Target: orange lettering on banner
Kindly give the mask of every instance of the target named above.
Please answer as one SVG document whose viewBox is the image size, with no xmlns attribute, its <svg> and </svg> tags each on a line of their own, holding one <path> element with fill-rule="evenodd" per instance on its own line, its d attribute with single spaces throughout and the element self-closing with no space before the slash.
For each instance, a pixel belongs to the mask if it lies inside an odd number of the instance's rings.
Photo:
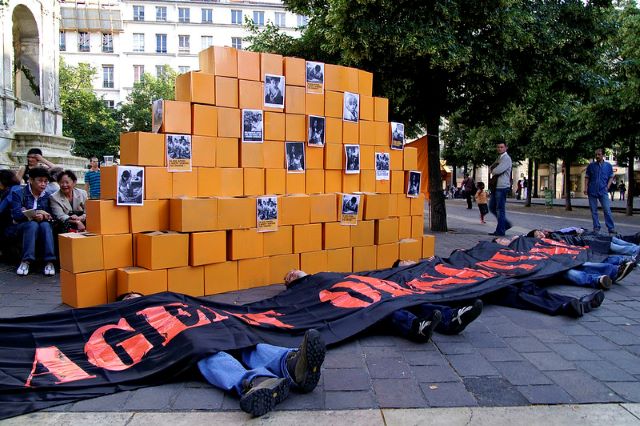
<svg viewBox="0 0 640 426">
<path fill-rule="evenodd" d="M 270 310 L 263 313 L 242 314 L 238 314 L 227 312 L 227 313 L 236 317 L 244 321 L 249 324 L 254 325 L 271 325 L 282 328 L 293 328 L 293 326 L 282 322 L 275 317 L 284 315 L 272 310 Z"/>
<path fill-rule="evenodd" d="M 483 267 L 490 269 L 497 269 L 505 271 L 509 271 L 517 269 L 531 270 L 535 268 L 536 266 L 532 264 L 519 263 L 514 265 L 496 261 L 492 261 L 491 259 L 489 260 L 476 263 L 478 266 Z"/>
<path fill-rule="evenodd" d="M 430 293 L 439 291 L 443 289 L 443 286 L 458 285 L 465 285 L 477 283 L 479 280 L 475 278 L 442 277 L 435 277 L 424 273 L 420 278 L 427 278 L 433 281 L 423 281 L 419 279 L 413 279 L 406 284 L 410 287 L 425 293 Z"/>
<path fill-rule="evenodd" d="M 546 259 L 546 256 L 521 255 L 523 256 L 510 256 L 505 253 L 499 252 L 492 256 L 491 260 L 494 260 L 506 262 L 514 262 L 532 260 L 542 260 Z"/>
<path fill-rule="evenodd" d="M 390 281 L 369 277 L 353 275 L 345 277 L 348 278 L 355 279 L 368 284 L 372 287 L 390 294 L 393 297 L 397 297 L 410 295 L 414 294 L 414 292 L 397 284 L 397 283 Z"/>
<path fill-rule="evenodd" d="M 32 387 L 32 381 L 34 377 L 50 374 L 54 375 L 58 380 L 55 384 L 65 383 L 74 381 L 90 379 L 97 377 L 94 375 L 89 375 L 76 364 L 67 357 L 55 346 L 41 348 L 36 348 L 32 369 L 26 382 L 24 387 Z M 43 366 L 48 371 L 41 373 L 34 373 L 39 365 Z"/>
<path fill-rule="evenodd" d="M 330 290 L 322 290 L 319 294 L 319 298 L 321 302 L 329 302 L 336 307 L 347 308 L 364 308 L 381 300 L 381 294 L 377 291 L 366 284 L 362 282 L 344 281 L 333 285 Z M 355 297 L 345 291 L 332 291 L 337 288 L 347 288 L 372 300 L 371 302 L 366 301 Z"/>
<path fill-rule="evenodd" d="M 146 353 L 152 349 L 152 344 L 140 333 L 134 335 L 124 340 L 116 345 L 124 350 L 132 360 L 132 364 L 125 364 L 112 347 L 105 339 L 105 334 L 109 331 L 113 329 L 133 332 L 135 331 L 129 324 L 126 319 L 122 318 L 116 325 L 112 324 L 101 327 L 95 330 L 86 344 L 84 349 L 89 362 L 98 367 L 109 370 L 118 371 L 124 370 L 140 362 Z"/>
<path fill-rule="evenodd" d="M 164 337 L 163 346 L 165 346 L 174 338 L 179 334 L 188 329 L 198 327 L 205 325 L 211 324 L 211 321 L 199 310 L 181 303 L 174 303 L 164 306 L 157 306 L 144 309 L 136 313 L 142 315 L 150 325 Z M 197 322 L 192 325 L 187 325 L 183 323 L 180 318 L 187 320 L 190 319 L 195 320 L 197 314 Z M 166 307 L 177 307 L 177 316 L 174 315 L 167 311 Z M 196 312 L 187 312 L 188 307 Z"/>
<path fill-rule="evenodd" d="M 457 268 L 449 267 L 443 264 L 439 264 L 435 266 L 435 270 L 440 273 L 446 276 L 462 278 L 493 278 L 496 274 L 488 271 L 476 270 L 468 268 Z"/>
</svg>

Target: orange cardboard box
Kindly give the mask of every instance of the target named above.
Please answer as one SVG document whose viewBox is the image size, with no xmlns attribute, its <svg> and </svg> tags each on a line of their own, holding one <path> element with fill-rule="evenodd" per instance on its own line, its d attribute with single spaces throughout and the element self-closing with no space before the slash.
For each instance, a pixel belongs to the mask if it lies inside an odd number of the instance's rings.
<svg viewBox="0 0 640 426">
<path fill-rule="evenodd" d="M 376 180 L 376 188 L 375 192 L 387 194 L 390 193 L 390 189 L 391 185 L 389 180 Z"/>
<path fill-rule="evenodd" d="M 320 169 L 314 169 L 312 170 L 306 170 L 305 175 L 306 182 L 305 187 L 305 192 L 308 194 L 320 194 L 324 193 L 324 170 Z M 308 152 L 314 149 L 310 149 L 306 151 Z"/>
<path fill-rule="evenodd" d="M 234 260 L 263 257 L 263 233 L 259 233 L 254 227 L 249 229 L 236 229 L 228 231 L 227 236 L 227 258 L 230 260 Z"/>
<path fill-rule="evenodd" d="M 217 110 L 215 106 L 195 104 L 192 104 L 192 129 L 191 133 L 194 135 L 207 136 L 217 136 Z"/>
<path fill-rule="evenodd" d="M 169 200 L 146 200 L 142 206 L 134 206 L 130 207 L 130 228 L 132 233 L 135 233 L 151 231 L 160 231 L 169 229 Z M 111 268 L 126 266 L 131 266 L 129 265 L 124 265 L 120 266 L 115 266 Z"/>
<path fill-rule="evenodd" d="M 165 159 L 166 155 L 165 148 L 165 139 L 163 134 L 158 134 L 142 132 L 133 132 L 129 133 L 122 133 L 120 136 L 120 161 L 122 165 L 153 166 L 165 166 Z M 189 129 L 184 133 L 190 133 L 191 129 L 189 123 Z"/>
<path fill-rule="evenodd" d="M 397 210 L 398 206 L 397 202 L 398 194 L 390 194 L 389 197 L 389 217 L 398 217 L 398 215 Z"/>
<path fill-rule="evenodd" d="M 103 253 L 103 240 L 102 235 L 98 235 L 87 233 L 66 233 L 58 235 L 60 259 L 60 268 L 72 273 L 77 273 L 100 270 L 104 270 Z"/>
<path fill-rule="evenodd" d="M 325 170 L 325 192 L 330 193 L 342 192 L 342 170 Z"/>
<path fill-rule="evenodd" d="M 304 115 L 294 114 L 285 114 L 286 118 L 286 141 L 299 141 L 306 142 L 306 120 Z"/>
<path fill-rule="evenodd" d="M 216 140 L 214 137 L 206 136 L 200 136 L 192 135 L 192 167 L 216 167 Z"/>
<path fill-rule="evenodd" d="M 376 126 L 374 121 L 368 121 L 360 120 L 358 124 L 359 124 L 359 143 L 364 146 L 369 145 L 373 146 L 376 142 L 375 135 Z"/>
<path fill-rule="evenodd" d="M 322 248 L 322 224 L 318 223 L 313 224 L 294 225 L 293 230 L 293 253 L 300 253 L 321 250 Z"/>
<path fill-rule="evenodd" d="M 243 50 L 237 50 L 237 58 L 238 64 L 237 75 L 239 79 L 257 81 L 261 81 L 260 64 L 260 53 Z"/>
<path fill-rule="evenodd" d="M 225 138 L 241 138 L 241 113 L 239 109 L 233 108 L 226 108 L 218 107 L 218 136 Z"/>
<path fill-rule="evenodd" d="M 104 270 L 80 273 L 75 274 L 65 270 L 61 270 L 60 273 L 61 298 L 63 303 L 75 308 L 88 307 L 107 303 L 107 292 L 106 275 Z"/>
<path fill-rule="evenodd" d="M 345 71 L 344 67 L 337 65 L 329 64 L 325 64 L 325 77 L 324 81 L 325 85 L 325 90 L 330 91 L 341 92 L 345 92 L 345 87 L 344 83 L 345 77 L 344 78 Z"/>
<path fill-rule="evenodd" d="M 267 53 L 261 53 L 261 80 L 265 82 L 265 75 L 268 74 L 280 76 L 284 76 L 283 69 L 283 57 L 282 55 Z"/>
<path fill-rule="evenodd" d="M 418 170 L 417 157 L 417 148 L 411 147 L 405 147 L 403 151 L 403 166 L 404 170 Z"/>
<path fill-rule="evenodd" d="M 397 206 L 398 216 L 410 216 L 411 214 L 411 199 L 407 197 L 403 194 L 399 194 L 397 198 Z"/>
<path fill-rule="evenodd" d="M 351 247 L 351 231 L 350 226 L 341 225 L 339 222 L 329 222 L 323 224 L 323 244 L 322 248 L 326 250 L 332 250 L 340 248 Z"/>
<path fill-rule="evenodd" d="M 283 169 L 265 169 L 265 194 L 271 194 L 278 195 L 285 194 L 286 190 L 286 171 Z"/>
<path fill-rule="evenodd" d="M 198 194 L 203 197 L 220 196 L 242 196 L 244 192 L 244 178 L 243 169 L 239 168 L 201 168 L 201 173 L 199 174 L 198 187 Z"/>
<path fill-rule="evenodd" d="M 375 170 L 375 147 L 371 145 L 360 145 L 360 166 L 361 172 L 364 170 Z"/>
<path fill-rule="evenodd" d="M 355 68 L 347 67 L 343 67 L 344 89 L 342 89 L 346 92 L 359 93 L 359 70 Z"/>
<path fill-rule="evenodd" d="M 421 239 L 424 233 L 424 220 L 423 216 L 411 216 L 412 223 L 411 228 L 411 238 L 414 239 Z"/>
<path fill-rule="evenodd" d="M 343 143 L 348 144 L 359 144 L 359 123 L 347 122 L 346 120 L 343 124 Z"/>
<path fill-rule="evenodd" d="M 263 146 L 263 161 L 265 169 L 283 169 L 285 162 L 285 146 L 284 142 L 278 141 L 266 141 L 262 144 Z"/>
<path fill-rule="evenodd" d="M 318 193 L 316 194 L 310 195 L 310 223 L 333 222 L 337 220 L 336 197 L 334 193 Z M 324 175 L 323 171 L 319 171 Z M 318 178 L 322 181 L 324 179 Z"/>
<path fill-rule="evenodd" d="M 351 230 L 351 244 L 353 247 L 366 246 L 373 246 L 374 242 L 374 221 L 358 221 L 357 225 L 353 226 L 350 226 Z"/>
<path fill-rule="evenodd" d="M 264 112 L 264 136 L 265 140 L 284 141 L 285 139 L 285 113 L 268 112 Z"/>
<path fill-rule="evenodd" d="M 227 168 L 237 168 L 239 165 L 239 142 L 237 138 L 219 138 L 221 137 L 215 139 L 216 143 L 216 167 Z"/>
<path fill-rule="evenodd" d="M 215 77 L 216 101 L 216 105 L 221 107 L 238 108 L 238 96 L 239 84 L 237 78 L 233 78 L 218 76 Z"/>
<path fill-rule="evenodd" d="M 423 215 L 424 213 L 424 206 L 425 200 L 424 195 L 425 194 L 421 193 L 417 196 L 419 197 L 412 198 L 410 199 L 411 211 L 411 215 Z"/>
<path fill-rule="evenodd" d="M 381 219 L 385 218 L 389 216 L 389 194 L 382 194 L 368 193 L 364 195 L 364 220 L 377 219 Z"/>
<path fill-rule="evenodd" d="M 345 194 L 349 198 L 353 195 L 350 193 L 341 193 L 336 195 L 337 205 L 337 213 L 338 221 L 342 220 L 341 219 L 341 213 L 343 209 L 343 203 Z M 360 194 L 360 203 L 358 211 L 357 218 L 358 222 L 362 221 L 364 213 L 364 206 L 363 208 L 364 200 L 364 194 Z"/>
<path fill-rule="evenodd" d="M 324 162 L 326 170 L 343 170 L 343 158 L 345 155 L 345 153 L 343 145 L 333 144 L 326 144 L 324 148 Z"/>
<path fill-rule="evenodd" d="M 423 235 L 422 240 L 422 258 L 428 258 L 434 256 L 435 256 L 435 236 L 433 235 Z"/>
<path fill-rule="evenodd" d="M 328 91 L 328 89 L 325 93 L 325 117 L 331 117 L 338 118 L 342 119 L 343 113 L 343 93 L 334 91 Z M 327 64 L 325 67 L 326 72 L 326 68 Z M 326 85 L 326 79 L 325 82 Z"/>
<path fill-rule="evenodd" d="M 114 234 L 129 233 L 129 210 L 127 206 L 117 206 L 115 200 L 88 200 L 86 203 L 86 214 L 87 218 L 86 227 L 88 232 L 99 234 Z"/>
<path fill-rule="evenodd" d="M 262 109 L 263 101 L 263 82 L 257 81 L 239 80 L 239 109 Z"/>
<path fill-rule="evenodd" d="M 259 258 L 246 259 L 238 261 L 238 285 L 239 289 L 244 289 L 264 286 L 268 284 L 269 274 L 269 262 L 267 257 L 261 257 Z"/>
<path fill-rule="evenodd" d="M 305 109 L 306 115 L 324 116 L 325 106 L 325 99 L 324 94 L 311 94 L 305 93 Z"/>
<path fill-rule="evenodd" d="M 172 177 L 173 173 L 169 173 L 166 167 L 145 167 L 145 175 L 144 173 L 145 183 L 144 187 L 145 195 L 145 200 L 160 199 L 168 199 L 172 197 L 173 187 L 173 181 Z"/>
<path fill-rule="evenodd" d="M 324 147 L 311 146 L 307 146 L 305 151 L 306 161 L 306 172 L 308 173 L 310 170 L 323 171 L 324 165 Z"/>
<path fill-rule="evenodd" d="M 172 231 L 185 232 L 193 232 L 212 231 L 218 229 L 217 218 L 218 198 L 180 198 L 170 200 L 170 228 Z"/>
<path fill-rule="evenodd" d="M 360 190 L 363 192 L 375 192 L 376 188 L 376 184 L 375 171 L 373 170 L 361 170 L 360 175 Z"/>
<path fill-rule="evenodd" d="M 163 117 L 160 132 L 163 133 L 190 134 L 191 130 L 191 104 L 187 102 L 164 100 L 163 103 Z"/>
<path fill-rule="evenodd" d="M 366 95 L 360 94 L 360 120 L 373 121 L 374 119 L 374 101 L 372 96 L 368 96 Z"/>
<path fill-rule="evenodd" d="M 380 122 L 388 122 L 388 108 L 389 104 L 387 98 L 374 97 L 374 120 Z"/>
<path fill-rule="evenodd" d="M 388 122 L 374 122 L 375 134 L 375 145 L 389 147 L 390 145 L 390 126 Z"/>
<path fill-rule="evenodd" d="M 306 87 L 306 64 L 304 59 L 292 57 L 284 57 L 284 73 L 286 80 L 287 85 L 299 86 Z"/>
<path fill-rule="evenodd" d="M 180 172 L 172 173 L 172 198 L 187 197 L 198 197 L 198 180 L 199 170 L 204 168 L 193 167 L 190 172 Z"/>
<path fill-rule="evenodd" d="M 115 302 L 118 295 L 117 292 L 117 269 L 110 269 L 103 272 L 105 272 L 107 292 L 107 303 L 111 303 Z"/>
<path fill-rule="evenodd" d="M 167 285 L 168 291 L 184 294 L 196 297 L 200 297 L 205 295 L 204 276 L 204 267 L 200 266 L 185 266 L 187 267 L 172 268 L 167 270 Z"/>
<path fill-rule="evenodd" d="M 332 272 L 351 272 L 353 264 L 352 263 L 352 250 L 351 246 L 346 248 L 342 248 L 330 250 L 327 251 L 327 271 Z"/>
<path fill-rule="evenodd" d="M 342 191 L 346 193 L 352 193 L 360 191 L 360 181 L 359 174 L 342 174 Z"/>
<path fill-rule="evenodd" d="M 218 197 L 217 210 L 217 219 L 218 229 L 224 230 L 235 229 L 240 229 L 255 228 L 257 219 L 256 200 L 255 198 Z"/>
<path fill-rule="evenodd" d="M 283 283 L 285 275 L 291 270 L 300 269 L 300 254 L 285 254 L 283 255 L 272 256 L 268 258 L 269 264 L 269 273 L 268 284 Z"/>
<path fill-rule="evenodd" d="M 202 72 L 195 72 L 191 71 L 177 76 L 175 84 L 175 101 L 181 101 L 202 104 L 215 105 L 215 84 L 214 75 Z"/>
<path fill-rule="evenodd" d="M 362 100 L 362 96 L 372 96 L 373 86 L 373 73 L 361 70 L 358 70 L 359 83 L 358 84 L 358 91 L 360 94 Z"/>
<path fill-rule="evenodd" d="M 304 116 L 306 112 L 305 103 L 306 99 L 305 92 L 305 87 L 291 86 L 287 85 L 289 84 L 288 78 L 287 80 L 285 104 L 285 112 L 288 114 L 300 114 Z"/>
<path fill-rule="evenodd" d="M 117 179 L 117 166 L 104 166 L 100 168 L 100 199 L 105 200 L 112 200 L 116 199 L 117 195 L 118 184 Z"/>
<path fill-rule="evenodd" d="M 303 194 L 296 194 L 292 195 L 289 195 L 279 198 L 279 204 L 281 205 L 280 216 L 280 225 L 289 225 L 308 224 L 310 219 L 310 199 L 309 195 Z"/>
<path fill-rule="evenodd" d="M 399 249 L 398 241 L 393 243 L 383 244 L 377 246 L 377 255 L 376 264 L 378 269 L 388 268 L 392 267 L 393 263 L 398 259 Z"/>
<path fill-rule="evenodd" d="M 341 118 L 335 118 L 327 117 L 325 122 L 326 134 L 326 144 L 343 144 L 343 122 Z"/>
<path fill-rule="evenodd" d="M 243 142 L 239 144 L 240 148 L 240 167 L 247 168 L 264 168 L 264 143 L 253 143 Z"/>
<path fill-rule="evenodd" d="M 151 270 L 138 267 L 127 267 L 117 269 L 117 294 L 119 295 L 132 292 L 136 292 L 144 295 L 148 295 L 157 293 L 167 291 L 167 269 Z"/>
<path fill-rule="evenodd" d="M 377 258 L 376 247 L 372 245 L 364 246 L 353 247 L 353 272 L 370 271 L 376 269 L 376 264 Z"/>
<path fill-rule="evenodd" d="M 138 266 L 153 270 L 187 266 L 189 253 L 189 235 L 170 231 L 159 232 L 158 230 L 153 232 L 138 234 L 136 248 L 136 262 Z"/>
<path fill-rule="evenodd" d="M 238 52 L 236 49 L 228 47 L 212 46 L 200 52 L 199 53 L 199 60 L 200 70 L 204 72 L 227 77 L 238 77 Z"/>
<path fill-rule="evenodd" d="M 388 218 L 386 219 L 382 219 L 376 220 L 375 231 L 375 244 L 386 244 L 396 242 L 399 240 L 399 218 Z"/>
<path fill-rule="evenodd" d="M 321 272 L 327 271 L 328 263 L 327 251 L 319 250 L 320 251 L 305 252 L 300 254 L 300 269 L 310 274 L 313 274 Z"/>
<path fill-rule="evenodd" d="M 104 269 L 110 269 L 108 270 L 119 268 L 133 266 L 133 241 L 132 234 L 116 234 L 114 235 L 102 235 Z"/>
<path fill-rule="evenodd" d="M 286 173 L 286 194 L 304 194 L 306 191 L 306 180 L 305 173 Z"/>
<path fill-rule="evenodd" d="M 262 168 L 243 168 L 244 176 L 244 196 L 256 196 L 265 195 L 265 170 Z"/>
<path fill-rule="evenodd" d="M 284 255 L 293 253 L 293 226 L 280 226 L 276 231 L 263 233 L 263 240 L 264 256 Z"/>
<path fill-rule="evenodd" d="M 397 219 L 399 219 L 399 228 L 398 237 L 400 240 L 403 239 L 411 238 L 411 216 L 401 216 Z"/>
<path fill-rule="evenodd" d="M 393 170 L 389 173 L 391 174 L 391 180 L 390 182 L 391 186 L 390 190 L 392 194 L 405 194 L 405 180 L 404 171 L 399 171 Z"/>
<path fill-rule="evenodd" d="M 403 171 L 403 156 L 404 158 L 403 150 L 392 150 L 388 149 L 388 152 L 390 152 L 390 170 L 395 171 Z"/>
<path fill-rule="evenodd" d="M 238 261 L 228 261 L 204 266 L 205 291 L 205 295 L 209 295 L 238 290 Z"/>
<path fill-rule="evenodd" d="M 421 259 L 422 251 L 422 240 L 410 239 L 404 239 L 399 242 L 399 254 L 398 258 L 401 260 L 410 260 L 417 261 Z"/>
</svg>

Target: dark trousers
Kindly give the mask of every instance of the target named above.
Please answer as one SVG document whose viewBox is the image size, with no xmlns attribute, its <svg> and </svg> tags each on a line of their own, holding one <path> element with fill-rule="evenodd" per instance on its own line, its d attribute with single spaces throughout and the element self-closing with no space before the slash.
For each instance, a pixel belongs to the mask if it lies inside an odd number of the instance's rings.
<svg viewBox="0 0 640 426">
<path fill-rule="evenodd" d="M 524 310 L 531 310 L 554 316 L 559 315 L 566 315 L 568 311 L 568 303 L 575 298 L 573 297 L 550 292 L 532 282 L 527 282 L 517 285 L 510 285 L 492 293 L 482 298 L 488 303 Z"/>
<path fill-rule="evenodd" d="M 467 190 L 464 190 L 464 196 L 466 200 L 468 209 L 472 209 L 472 196 L 471 191 Z"/>
</svg>

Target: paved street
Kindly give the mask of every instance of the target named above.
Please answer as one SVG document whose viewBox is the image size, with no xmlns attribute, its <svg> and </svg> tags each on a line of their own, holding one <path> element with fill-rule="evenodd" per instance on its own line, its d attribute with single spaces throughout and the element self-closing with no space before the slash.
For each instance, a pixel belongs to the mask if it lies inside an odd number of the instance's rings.
<svg viewBox="0 0 640 426">
<path fill-rule="evenodd" d="M 605 303 L 597 310 L 577 320 L 488 305 L 482 316 L 458 336 L 434 335 L 433 342 L 421 345 L 392 336 L 367 336 L 354 339 L 329 350 L 319 387 L 309 395 L 292 395 L 276 410 L 328 410 L 451 407 L 503 407 L 541 404 L 640 403 L 640 272 L 636 271 L 607 293 Z M 157 411 L 165 412 L 194 410 L 223 411 L 238 410 L 238 401 L 198 380 L 126 392 L 52 408 L 56 412 L 126 412 Z M 28 315 L 66 308 L 60 305 L 58 280 L 35 275 L 18 279 L 12 267 L 5 265 L 0 272 L 0 300 L 2 316 Z M 477 208 L 466 210 L 463 200 L 449 200 L 446 205 L 450 232 L 436 235 L 437 256 L 446 256 L 454 249 L 468 247 L 489 237 L 486 233 L 494 230 L 495 220 L 490 216 L 486 225 L 480 225 Z M 572 225 L 592 227 L 589 212 L 581 208 L 569 213 L 560 208 L 547 209 L 542 206 L 526 208 L 518 204 L 508 204 L 508 212 L 515 225 L 510 234 L 523 233 L 535 227 L 555 228 Z M 233 303 L 244 303 L 270 296 L 282 290 L 282 285 L 216 296 L 211 299 Z M 622 234 L 640 232 L 640 216 L 628 217 L 616 213 L 616 226 Z M 576 287 L 557 287 L 559 291 L 576 295 L 585 293 Z"/>
</svg>

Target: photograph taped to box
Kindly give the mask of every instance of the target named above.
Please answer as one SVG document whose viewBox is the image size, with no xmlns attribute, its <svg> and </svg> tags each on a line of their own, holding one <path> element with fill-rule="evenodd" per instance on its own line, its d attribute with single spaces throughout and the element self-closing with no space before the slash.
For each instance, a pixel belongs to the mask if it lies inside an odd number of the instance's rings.
<svg viewBox="0 0 640 426">
<path fill-rule="evenodd" d="M 305 173 L 305 151 L 303 142 L 286 142 L 286 167 L 288 173 Z"/>
<path fill-rule="evenodd" d="M 343 98 L 344 102 L 343 109 L 343 121 L 355 122 L 357 123 L 359 119 L 359 94 L 347 92 L 345 92 Z"/>
<path fill-rule="evenodd" d="M 324 63 L 307 61 L 306 64 L 306 92 L 312 94 L 324 94 Z"/>
<path fill-rule="evenodd" d="M 192 154 L 191 135 L 173 134 L 166 134 L 166 141 L 167 167 L 169 172 L 191 172 L 192 168 Z"/>
<path fill-rule="evenodd" d="M 417 198 L 420 192 L 421 176 L 421 171 L 410 171 L 409 176 L 407 188 L 407 196 L 413 198 Z"/>
<path fill-rule="evenodd" d="M 376 180 L 390 180 L 390 153 L 382 152 L 375 152 L 375 162 Z"/>
<path fill-rule="evenodd" d="M 163 99 L 159 99 L 152 102 L 152 133 L 158 133 L 162 125 L 163 117 Z"/>
<path fill-rule="evenodd" d="M 308 117 L 308 146 L 313 147 L 323 147 L 325 144 L 325 126 L 326 122 L 325 117 L 310 115 Z"/>
<path fill-rule="evenodd" d="M 242 142 L 247 143 L 263 143 L 264 139 L 263 133 L 263 127 L 264 123 L 262 110 L 248 109 L 242 109 Z"/>
<path fill-rule="evenodd" d="M 274 196 L 257 197 L 257 228 L 258 232 L 270 232 L 277 231 L 278 227 L 278 198 Z"/>
<path fill-rule="evenodd" d="M 345 166 L 346 164 L 345 171 L 346 174 L 360 174 L 360 145 L 345 145 L 345 155 L 346 157 Z"/>
<path fill-rule="evenodd" d="M 264 106 L 274 108 L 284 109 L 285 105 L 285 76 L 277 75 L 265 74 L 264 95 Z"/>
<path fill-rule="evenodd" d="M 120 206 L 142 206 L 144 201 L 144 167 L 130 166 L 118 166 L 117 176 L 118 188 L 116 204 Z"/>
<path fill-rule="evenodd" d="M 360 194 L 342 194 L 341 224 L 344 225 L 353 226 L 357 225 L 357 221 L 360 204 Z"/>
<path fill-rule="evenodd" d="M 391 122 L 391 149 L 402 150 L 404 146 L 404 124 L 401 123 Z"/>
</svg>

